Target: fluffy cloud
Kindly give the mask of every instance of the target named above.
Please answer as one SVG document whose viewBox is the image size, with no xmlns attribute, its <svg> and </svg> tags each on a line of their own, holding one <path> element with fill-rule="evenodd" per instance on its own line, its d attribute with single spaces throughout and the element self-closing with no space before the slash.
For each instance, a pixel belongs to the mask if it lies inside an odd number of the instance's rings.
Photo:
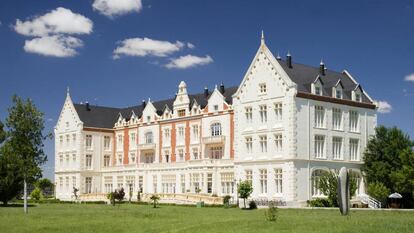
<svg viewBox="0 0 414 233">
<path fill-rule="evenodd" d="M 191 49 L 195 48 L 195 45 L 191 43 L 188 42 L 187 45 L 187 47 Z"/>
<path fill-rule="evenodd" d="M 111 17 L 122 15 L 134 12 L 139 12 L 142 8 L 142 1 L 140 0 L 95 0 L 92 6 L 94 10 L 96 10 L 102 14 L 106 16 Z"/>
<path fill-rule="evenodd" d="M 169 55 L 180 50 L 185 46 L 182 42 L 178 41 L 173 43 L 166 41 L 155 40 L 148 38 L 129 38 L 131 39 L 126 39 L 120 42 L 120 44 L 113 52 L 113 56 L 115 59 L 120 57 L 120 55 L 133 56 L 137 56 L 142 57 L 152 55 L 150 56 L 164 57 Z"/>
<path fill-rule="evenodd" d="M 179 69 L 184 69 L 193 67 L 197 66 L 206 65 L 213 62 L 213 60 L 210 56 L 200 57 L 191 55 L 187 55 L 185 56 L 181 56 L 177 58 L 171 59 L 171 61 L 167 64 L 165 66 L 170 69 L 174 68 Z"/>
<path fill-rule="evenodd" d="M 408 74 L 405 78 L 405 82 L 406 81 L 414 82 L 414 73 L 413 73 L 409 75 Z"/>
<path fill-rule="evenodd" d="M 378 112 L 381 113 L 390 113 L 392 110 L 392 106 L 386 101 L 378 101 Z"/>
<path fill-rule="evenodd" d="M 60 7 L 44 15 L 36 17 L 30 20 L 24 21 L 17 19 L 13 29 L 18 33 L 27 36 L 45 36 L 53 34 L 91 34 L 93 27 L 93 22 L 89 19 L 79 14 L 74 13 L 70 10 L 65 8 Z"/>
<path fill-rule="evenodd" d="M 63 57 L 70 57 L 74 56 L 78 53 L 75 49 L 83 46 L 83 42 L 79 39 L 69 36 L 62 36 L 57 35 L 53 36 L 47 36 L 31 39 L 33 40 L 26 40 L 24 47 L 25 52 L 34 53 L 46 56 Z"/>
</svg>

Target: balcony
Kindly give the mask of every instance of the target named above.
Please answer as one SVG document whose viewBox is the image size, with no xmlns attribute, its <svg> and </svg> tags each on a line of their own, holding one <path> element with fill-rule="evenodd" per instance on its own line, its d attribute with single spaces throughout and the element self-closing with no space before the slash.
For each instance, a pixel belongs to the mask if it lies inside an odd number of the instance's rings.
<svg viewBox="0 0 414 233">
<path fill-rule="evenodd" d="M 213 136 L 203 137 L 202 139 L 204 144 L 208 145 L 209 144 L 224 144 L 225 142 L 225 136 L 219 135 L 221 136 Z"/>
<path fill-rule="evenodd" d="M 156 148 L 156 144 L 154 143 L 143 143 L 141 144 L 142 143 L 138 144 L 138 149 L 141 150 L 155 150 Z"/>
</svg>

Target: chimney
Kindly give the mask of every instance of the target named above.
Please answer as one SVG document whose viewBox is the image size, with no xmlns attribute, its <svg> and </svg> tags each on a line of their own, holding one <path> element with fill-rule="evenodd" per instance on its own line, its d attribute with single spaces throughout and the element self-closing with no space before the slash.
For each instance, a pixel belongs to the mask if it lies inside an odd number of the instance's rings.
<svg viewBox="0 0 414 233">
<path fill-rule="evenodd" d="M 319 70 L 321 75 L 325 75 L 326 69 L 325 65 L 321 59 L 320 65 L 320 69 Z"/>
<path fill-rule="evenodd" d="M 277 60 L 281 60 L 281 58 L 278 52 L 276 59 Z"/>
<path fill-rule="evenodd" d="M 288 68 L 292 68 L 292 57 L 289 51 L 286 58 L 286 63 L 288 67 Z"/>
<path fill-rule="evenodd" d="M 207 86 L 204 88 L 204 97 L 207 98 L 209 94 L 209 92 Z"/>
<path fill-rule="evenodd" d="M 91 111 L 89 102 L 86 101 L 85 103 L 86 111 Z"/>
<path fill-rule="evenodd" d="M 224 95 L 225 89 L 223 82 L 222 82 L 220 86 L 220 89 L 219 90 L 222 95 L 223 93 Z"/>
<path fill-rule="evenodd" d="M 142 109 L 145 109 L 146 105 L 146 101 L 144 100 L 142 100 Z"/>
</svg>

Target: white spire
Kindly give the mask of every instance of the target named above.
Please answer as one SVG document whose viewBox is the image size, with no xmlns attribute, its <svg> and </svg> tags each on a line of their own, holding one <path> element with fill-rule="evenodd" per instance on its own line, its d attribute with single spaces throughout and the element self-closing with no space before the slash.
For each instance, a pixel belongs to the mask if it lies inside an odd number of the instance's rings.
<svg viewBox="0 0 414 233">
<path fill-rule="evenodd" d="M 261 44 L 263 45 L 265 42 L 264 36 L 264 32 L 262 29 L 261 34 Z"/>
<path fill-rule="evenodd" d="M 67 96 L 70 96 L 70 90 L 68 85 L 67 87 L 67 94 L 66 92 Z"/>
<path fill-rule="evenodd" d="M 321 57 L 320 65 L 324 65 L 323 59 Z"/>
</svg>

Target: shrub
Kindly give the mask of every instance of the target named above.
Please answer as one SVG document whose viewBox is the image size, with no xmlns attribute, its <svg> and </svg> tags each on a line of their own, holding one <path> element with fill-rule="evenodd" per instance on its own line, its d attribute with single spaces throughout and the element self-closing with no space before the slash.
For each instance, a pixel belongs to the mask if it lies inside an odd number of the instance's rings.
<svg viewBox="0 0 414 233">
<path fill-rule="evenodd" d="M 218 197 L 218 196 L 215 192 L 214 194 L 213 192 L 212 197 Z"/>
<path fill-rule="evenodd" d="M 161 198 L 156 195 L 154 193 L 150 198 L 150 200 L 154 201 L 153 202 L 153 208 L 157 208 L 157 204 L 159 199 Z"/>
<path fill-rule="evenodd" d="M 379 182 L 369 183 L 367 190 L 367 193 L 372 197 L 384 204 L 386 202 L 388 195 L 390 192 L 390 191 L 383 183 Z"/>
<path fill-rule="evenodd" d="M 251 209 L 257 209 L 257 205 L 255 201 L 251 200 L 249 203 L 249 209 L 253 210 Z"/>
<path fill-rule="evenodd" d="M 31 193 L 30 195 L 31 199 L 35 200 L 36 201 L 40 201 L 38 200 L 43 199 L 43 194 L 41 189 L 39 188 L 35 188 Z"/>
<path fill-rule="evenodd" d="M 329 199 L 325 198 L 318 198 L 314 199 L 307 201 L 309 206 L 312 207 L 333 207 L 333 205 L 330 201 Z"/>
<path fill-rule="evenodd" d="M 273 222 L 277 220 L 278 209 L 275 203 L 276 202 L 270 201 L 268 205 L 268 209 L 265 212 L 265 216 L 266 220 L 270 221 L 274 221 Z"/>
<path fill-rule="evenodd" d="M 224 196 L 223 200 L 223 204 L 225 208 L 228 208 L 230 206 L 230 202 L 231 196 L 227 195 L 225 196 Z"/>
</svg>

